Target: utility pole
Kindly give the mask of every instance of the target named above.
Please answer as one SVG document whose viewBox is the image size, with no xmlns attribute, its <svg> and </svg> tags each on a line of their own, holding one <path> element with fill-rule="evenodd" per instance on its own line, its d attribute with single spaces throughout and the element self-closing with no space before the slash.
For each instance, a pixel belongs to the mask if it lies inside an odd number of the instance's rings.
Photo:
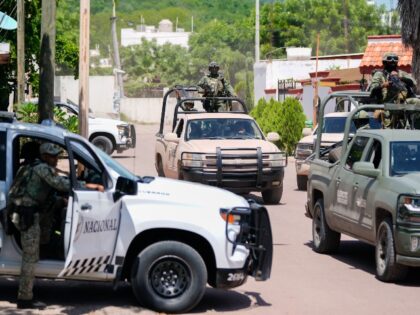
<svg viewBox="0 0 420 315">
<path fill-rule="evenodd" d="M 349 51 L 349 18 L 348 13 L 349 15 L 348 8 L 348 0 L 343 0 L 344 22 L 343 20 L 344 35 L 346 48 L 346 52 L 348 55 Z"/>
<path fill-rule="evenodd" d="M 25 99 L 25 43 L 24 39 L 25 29 L 25 21 L 24 0 L 17 0 L 17 20 L 18 24 L 17 31 L 17 100 L 18 104 L 24 103 Z"/>
<path fill-rule="evenodd" d="M 39 98 L 38 113 L 39 111 L 39 122 L 46 120 L 53 120 L 54 92 L 55 60 L 55 56 L 56 18 L 56 1 L 42 0 L 41 38 L 40 61 Z"/>
<path fill-rule="evenodd" d="M 259 14 L 259 0 L 256 0 L 256 13 L 255 32 L 255 61 L 256 63 L 260 61 L 260 33 L 259 35 L 260 31 Z"/>
<path fill-rule="evenodd" d="M 317 124 L 318 106 L 319 108 L 318 99 L 318 67 L 319 49 L 320 35 L 318 32 L 317 36 L 316 55 L 316 59 L 315 78 L 315 83 L 314 81 L 315 87 L 314 91 L 313 106 L 313 128 L 315 128 Z"/>
<path fill-rule="evenodd" d="M 88 120 L 89 98 L 89 46 L 90 24 L 90 0 L 80 0 L 80 22 L 79 67 L 79 134 L 84 137 L 88 139 Z"/>
<path fill-rule="evenodd" d="M 116 12 L 116 5 L 115 0 L 113 0 L 113 8 L 111 20 L 112 38 L 113 42 L 114 60 L 114 64 L 116 69 L 116 73 L 119 90 L 119 98 L 124 97 L 123 79 L 122 77 L 123 73 L 121 70 L 121 65 L 119 51 L 119 47 L 117 34 L 116 19 L 117 21 Z"/>
</svg>

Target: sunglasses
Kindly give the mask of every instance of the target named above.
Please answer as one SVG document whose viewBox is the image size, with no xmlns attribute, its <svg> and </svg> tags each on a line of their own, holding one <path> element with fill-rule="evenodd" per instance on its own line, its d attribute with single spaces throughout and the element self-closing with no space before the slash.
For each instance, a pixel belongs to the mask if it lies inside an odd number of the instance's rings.
<svg viewBox="0 0 420 315">
<path fill-rule="evenodd" d="M 385 59 L 388 61 L 397 61 L 400 59 L 398 57 L 390 56 L 389 56 Z"/>
</svg>

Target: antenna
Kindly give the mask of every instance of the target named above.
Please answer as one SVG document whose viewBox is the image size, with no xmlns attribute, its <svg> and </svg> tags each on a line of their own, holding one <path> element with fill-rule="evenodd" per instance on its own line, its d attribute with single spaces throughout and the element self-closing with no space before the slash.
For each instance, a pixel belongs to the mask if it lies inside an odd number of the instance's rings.
<svg viewBox="0 0 420 315">
<path fill-rule="evenodd" d="M 191 20 L 191 33 L 195 32 L 194 31 L 194 19 L 192 15 Z"/>
<path fill-rule="evenodd" d="M 176 17 L 176 21 L 175 32 L 179 31 L 178 30 L 178 17 Z"/>
</svg>

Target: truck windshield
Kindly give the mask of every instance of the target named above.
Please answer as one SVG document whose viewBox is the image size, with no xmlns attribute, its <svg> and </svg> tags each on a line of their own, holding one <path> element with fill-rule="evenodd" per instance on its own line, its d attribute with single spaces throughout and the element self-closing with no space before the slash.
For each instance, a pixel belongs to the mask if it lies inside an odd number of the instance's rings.
<svg viewBox="0 0 420 315">
<path fill-rule="evenodd" d="M 391 176 L 399 176 L 414 172 L 420 172 L 420 141 L 407 141 L 405 142 L 391 142 L 391 151 L 390 149 L 391 157 L 390 155 L 391 163 L 390 162 L 391 173 L 390 171 Z"/>
<path fill-rule="evenodd" d="M 187 140 L 208 139 L 263 139 L 263 135 L 254 120 L 249 119 L 229 118 L 218 118 L 216 119 L 198 119 L 190 120 L 187 127 Z"/>
<path fill-rule="evenodd" d="M 323 126 L 322 133 L 344 133 L 344 130 L 347 117 L 325 117 Z M 370 129 L 380 129 L 381 125 L 379 121 L 372 117 L 366 118 L 353 120 L 350 129 L 350 133 L 355 133 L 357 128 L 364 128 L 368 127 Z M 355 121 L 358 123 L 356 127 Z"/>
<path fill-rule="evenodd" d="M 103 151 L 98 148 L 94 147 L 95 152 L 99 155 L 108 167 L 112 169 L 116 172 L 121 176 L 125 178 L 137 181 L 139 180 L 139 178 L 124 167 L 115 160 L 113 159 L 107 154 Z"/>
</svg>

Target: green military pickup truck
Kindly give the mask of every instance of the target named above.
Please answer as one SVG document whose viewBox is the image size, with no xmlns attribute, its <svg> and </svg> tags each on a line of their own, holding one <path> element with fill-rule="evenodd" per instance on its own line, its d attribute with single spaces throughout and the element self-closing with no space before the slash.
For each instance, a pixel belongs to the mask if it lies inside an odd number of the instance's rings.
<svg viewBox="0 0 420 315">
<path fill-rule="evenodd" d="M 376 276 L 379 280 L 388 282 L 403 280 L 409 266 L 420 267 L 420 130 L 396 129 L 360 129 L 354 134 L 350 134 L 350 125 L 353 118 L 361 110 L 370 111 L 383 109 L 388 110 L 387 105 L 364 105 L 352 111 L 347 120 L 344 139 L 349 139 L 326 150 L 320 149 L 321 133 L 318 132 L 314 158 L 311 163 L 308 181 L 306 215 L 312 219 L 313 241 L 314 252 L 323 253 L 332 253 L 339 248 L 341 233 L 346 234 L 375 246 Z M 399 107 L 398 119 L 405 122 L 407 126 L 413 126 L 412 113 L 419 110 L 411 107 L 411 112 L 403 110 Z M 320 118 L 323 117 L 323 109 L 321 105 Z"/>
</svg>

